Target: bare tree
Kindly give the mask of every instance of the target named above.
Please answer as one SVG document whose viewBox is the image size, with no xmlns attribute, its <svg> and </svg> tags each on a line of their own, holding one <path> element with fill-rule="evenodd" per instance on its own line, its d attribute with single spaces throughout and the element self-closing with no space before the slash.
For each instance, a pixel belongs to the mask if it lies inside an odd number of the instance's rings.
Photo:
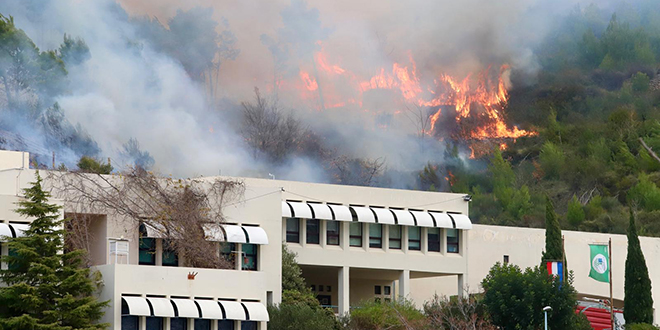
<svg viewBox="0 0 660 330">
<path fill-rule="evenodd" d="M 292 113 L 286 114 L 278 107 L 277 102 L 270 101 L 263 97 L 257 88 L 255 88 L 255 98 L 254 102 L 242 102 L 242 109 L 243 118 L 241 131 L 244 138 L 252 149 L 255 158 L 266 157 L 271 161 L 276 162 L 281 162 L 289 155 L 297 150 L 306 131 L 299 120 L 294 117 Z"/>
<path fill-rule="evenodd" d="M 460 330 L 496 330 L 497 328 L 487 319 L 486 314 L 485 307 L 478 299 L 476 295 L 470 295 L 466 288 L 465 295 L 448 298 L 435 295 L 432 300 L 428 301 L 424 304 L 424 311 L 429 321 L 430 325 L 433 329 Z"/>
<path fill-rule="evenodd" d="M 218 243 L 208 241 L 204 228 L 212 224 L 218 224 L 224 221 L 223 206 L 230 202 L 238 200 L 243 195 L 244 187 L 243 182 L 218 179 L 180 179 L 164 178 L 139 168 L 132 168 L 126 172 L 118 175 L 102 175 L 86 173 L 67 173 L 51 172 L 47 180 L 52 186 L 53 195 L 67 201 L 72 207 L 71 213 L 72 219 L 67 222 L 68 235 L 67 239 L 72 248 L 81 248 L 89 250 L 89 244 L 93 238 L 90 232 L 91 214 L 107 214 L 117 221 L 123 221 L 125 226 L 134 230 L 139 230 L 141 226 L 147 226 L 160 237 L 168 239 L 171 248 L 181 257 L 185 265 L 191 267 L 216 268 L 227 268 L 230 264 L 218 255 Z"/>
<path fill-rule="evenodd" d="M 375 184 L 376 178 L 382 175 L 385 169 L 385 159 L 381 158 L 373 159 L 353 158 L 343 155 L 333 159 L 330 164 L 331 168 L 329 170 L 333 172 L 336 183 L 350 185 L 371 186 Z"/>
</svg>

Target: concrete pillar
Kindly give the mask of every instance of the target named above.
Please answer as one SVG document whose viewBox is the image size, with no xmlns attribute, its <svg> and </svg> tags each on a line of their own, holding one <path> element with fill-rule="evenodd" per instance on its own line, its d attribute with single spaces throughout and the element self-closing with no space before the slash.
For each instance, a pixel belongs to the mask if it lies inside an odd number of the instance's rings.
<svg viewBox="0 0 660 330">
<path fill-rule="evenodd" d="M 408 270 L 402 270 L 399 277 L 399 296 L 406 298 L 409 296 L 410 292 L 410 271 Z"/>
<path fill-rule="evenodd" d="M 340 316 L 346 314 L 350 312 L 350 287 L 349 283 L 350 279 L 350 267 L 344 266 L 339 269 L 338 276 L 338 311 Z"/>
<path fill-rule="evenodd" d="M 465 275 L 463 274 L 458 274 L 457 276 L 458 296 L 460 297 L 464 297 L 464 293 L 465 285 L 464 280 L 465 282 Z"/>
</svg>

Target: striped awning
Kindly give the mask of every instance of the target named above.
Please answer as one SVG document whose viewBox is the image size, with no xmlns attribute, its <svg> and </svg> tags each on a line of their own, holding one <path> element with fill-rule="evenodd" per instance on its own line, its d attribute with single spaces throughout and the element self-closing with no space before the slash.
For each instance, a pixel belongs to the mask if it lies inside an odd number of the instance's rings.
<svg viewBox="0 0 660 330">
<path fill-rule="evenodd" d="M 355 219 L 360 222 L 410 226 L 446 228 L 452 228 L 466 230 L 472 229 L 472 223 L 468 216 L 464 214 L 431 211 L 413 210 L 372 206 L 351 206 L 313 202 L 306 203 L 304 202 L 282 201 L 282 217 L 291 217 L 313 219 L 343 221 L 351 221 Z"/>
</svg>

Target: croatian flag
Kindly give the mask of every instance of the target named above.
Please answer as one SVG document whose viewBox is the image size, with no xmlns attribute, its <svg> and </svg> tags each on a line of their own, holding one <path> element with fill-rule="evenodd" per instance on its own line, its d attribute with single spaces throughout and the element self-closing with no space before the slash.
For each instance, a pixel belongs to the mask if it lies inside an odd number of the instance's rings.
<svg viewBox="0 0 660 330">
<path fill-rule="evenodd" d="M 563 266 L 562 262 L 552 262 L 548 261 L 546 265 L 548 272 L 549 275 L 558 276 L 560 280 L 560 282 L 563 282 Z"/>
</svg>

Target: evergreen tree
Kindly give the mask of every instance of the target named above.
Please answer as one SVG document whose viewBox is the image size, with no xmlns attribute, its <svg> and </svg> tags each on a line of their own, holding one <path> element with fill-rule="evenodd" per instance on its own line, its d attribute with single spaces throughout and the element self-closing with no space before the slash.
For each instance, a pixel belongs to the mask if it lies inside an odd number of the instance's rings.
<svg viewBox="0 0 660 330">
<path fill-rule="evenodd" d="M 5 262 L 9 265 L 8 269 L 0 271 L 0 281 L 6 286 L 0 287 L 0 328 L 16 330 L 50 330 L 103 329 L 107 328 L 107 324 L 96 324 L 102 315 L 107 302 L 98 302 L 93 295 L 98 286 L 91 278 L 90 269 L 83 266 L 83 251 L 64 252 L 63 234 L 63 221 L 58 219 L 61 206 L 48 203 L 49 193 L 42 189 L 42 180 L 37 172 L 37 180 L 28 188 L 24 190 L 25 198 L 18 203 L 20 207 L 15 211 L 22 216 L 34 219 L 22 237 L 15 238 L 8 240 L 9 255 L 0 257 L 0 261 Z"/>
<path fill-rule="evenodd" d="M 651 282 L 649 276 L 647 267 L 637 234 L 634 215 L 631 210 L 628 234 L 628 247 L 625 268 L 625 278 L 624 317 L 627 324 L 642 323 L 653 323 L 653 301 L 651 293 Z"/>
<path fill-rule="evenodd" d="M 560 225 L 555 212 L 553 204 L 549 197 L 546 197 L 546 218 L 545 223 L 546 227 L 545 238 L 545 249 L 542 255 L 542 263 L 549 261 L 561 261 L 563 258 L 563 250 L 562 237 Z"/>
</svg>

